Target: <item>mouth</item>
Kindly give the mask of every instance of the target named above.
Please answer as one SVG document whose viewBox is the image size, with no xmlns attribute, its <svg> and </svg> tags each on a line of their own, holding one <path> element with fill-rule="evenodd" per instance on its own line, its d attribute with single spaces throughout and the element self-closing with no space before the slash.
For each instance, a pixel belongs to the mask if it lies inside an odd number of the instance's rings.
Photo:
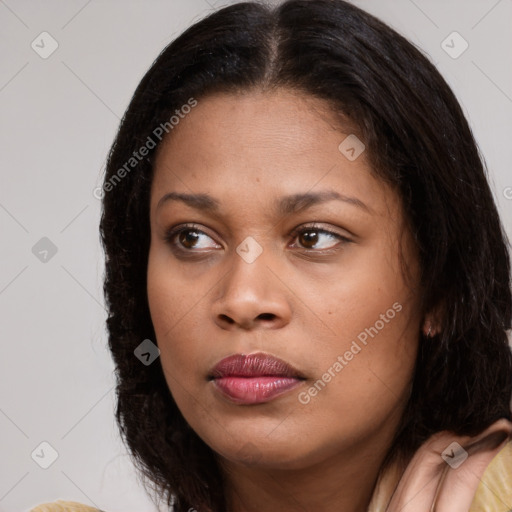
<svg viewBox="0 0 512 512">
<path fill-rule="evenodd" d="M 246 355 L 242 354 L 236 354 L 223 359 L 214 367 L 207 378 L 212 382 L 215 390 L 219 392 L 226 398 L 235 403 L 248 405 L 266 403 L 290 391 L 300 385 L 306 379 L 304 375 L 292 366 L 284 361 L 268 354 L 260 353 Z"/>
</svg>

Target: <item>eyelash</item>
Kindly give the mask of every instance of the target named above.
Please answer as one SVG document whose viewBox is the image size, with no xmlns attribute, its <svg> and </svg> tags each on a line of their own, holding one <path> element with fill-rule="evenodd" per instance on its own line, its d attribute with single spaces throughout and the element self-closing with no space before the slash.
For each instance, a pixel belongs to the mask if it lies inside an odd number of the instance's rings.
<svg viewBox="0 0 512 512">
<path fill-rule="evenodd" d="M 316 249 L 302 248 L 303 251 L 308 253 L 331 254 L 339 249 L 339 245 L 352 242 L 350 239 L 340 234 L 318 226 L 314 224 L 294 229 L 290 235 L 295 239 L 302 234 L 314 231 L 319 234 L 325 234 L 338 239 L 340 243 L 328 249 Z M 186 224 L 179 227 L 169 229 L 164 237 L 165 241 L 173 247 L 173 249 L 183 254 L 197 252 L 193 249 L 189 249 L 181 247 L 173 240 L 182 233 L 189 231 L 204 235 L 210 238 L 210 236 L 194 224 Z"/>
</svg>

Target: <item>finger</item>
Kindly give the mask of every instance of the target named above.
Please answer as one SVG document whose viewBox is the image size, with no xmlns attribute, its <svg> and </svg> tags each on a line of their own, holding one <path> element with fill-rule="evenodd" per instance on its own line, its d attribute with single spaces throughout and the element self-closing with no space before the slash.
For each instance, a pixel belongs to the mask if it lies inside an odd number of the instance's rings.
<svg viewBox="0 0 512 512">
<path fill-rule="evenodd" d="M 448 433 L 442 432 L 434 435 L 418 449 L 408 465 L 393 495 L 386 512 L 431 512 L 431 507 L 434 502 L 436 494 L 445 470 L 444 462 L 437 451 L 431 447 L 437 442 L 444 447 L 450 438 Z"/>
<path fill-rule="evenodd" d="M 450 432 L 445 431 L 437 433 L 429 438 L 418 450 L 407 467 L 394 493 L 386 512 L 462 512 L 468 511 L 481 478 L 491 460 L 505 444 L 507 438 L 512 432 L 512 423 L 505 419 L 496 422 L 478 436 L 457 436 Z"/>
<path fill-rule="evenodd" d="M 467 459 L 461 462 L 460 466 L 454 467 L 449 466 L 440 487 L 435 508 L 435 512 L 468 512 L 479 484 L 486 469 L 493 459 L 509 440 L 512 429 L 509 425 L 502 422 L 492 426 L 481 434 L 470 444 L 462 448 L 467 453 Z"/>
</svg>

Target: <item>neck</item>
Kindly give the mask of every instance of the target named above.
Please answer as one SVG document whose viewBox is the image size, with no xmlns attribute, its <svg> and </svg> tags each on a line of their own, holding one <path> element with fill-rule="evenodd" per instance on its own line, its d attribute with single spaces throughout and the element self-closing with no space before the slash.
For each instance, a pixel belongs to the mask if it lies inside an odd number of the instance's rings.
<svg viewBox="0 0 512 512">
<path fill-rule="evenodd" d="M 381 425 L 371 440 L 367 438 L 351 444 L 349 448 L 337 452 L 315 464 L 293 469 L 277 469 L 273 467 L 251 466 L 234 463 L 225 459 L 222 462 L 226 478 L 226 494 L 229 512 L 260 512 L 264 510 L 285 510 L 289 512 L 304 512 L 308 511 L 325 512 L 336 510 L 347 512 L 367 512 L 379 475 L 379 471 L 391 443 L 397 424 L 389 418 L 387 424 Z"/>
</svg>

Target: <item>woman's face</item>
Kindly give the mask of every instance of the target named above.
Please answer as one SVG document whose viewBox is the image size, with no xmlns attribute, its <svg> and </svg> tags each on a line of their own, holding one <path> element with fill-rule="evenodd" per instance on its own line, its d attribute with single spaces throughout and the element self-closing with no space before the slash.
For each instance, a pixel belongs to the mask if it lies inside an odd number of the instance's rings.
<svg viewBox="0 0 512 512">
<path fill-rule="evenodd" d="M 283 90 L 271 93 L 250 92 L 242 96 L 219 94 L 202 99 L 173 129 L 157 154 L 150 206 L 151 238 L 148 268 L 148 298 L 163 370 L 172 396 L 188 423 L 226 462 L 273 468 L 304 468 L 336 456 L 354 457 L 386 450 L 397 427 L 410 389 L 420 329 L 418 294 L 407 286 L 399 264 L 401 250 L 411 269 L 411 285 L 418 279 L 417 254 L 408 230 L 400 239 L 405 224 L 397 194 L 372 175 L 362 144 L 336 123 L 322 100 Z M 167 235 L 174 228 L 187 228 L 183 233 Z M 225 357 L 234 356 L 214 369 Z"/>
</svg>

